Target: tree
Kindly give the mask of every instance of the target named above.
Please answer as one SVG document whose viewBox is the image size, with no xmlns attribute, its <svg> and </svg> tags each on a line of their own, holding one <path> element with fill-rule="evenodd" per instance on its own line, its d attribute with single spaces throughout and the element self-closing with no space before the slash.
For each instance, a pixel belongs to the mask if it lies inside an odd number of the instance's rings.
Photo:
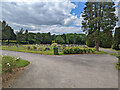
<svg viewBox="0 0 120 90">
<path fill-rule="evenodd" d="M 95 42 L 93 38 L 94 38 L 92 34 L 91 34 L 87 36 L 87 46 L 92 47 L 96 46 L 95 45 Z"/>
<path fill-rule="evenodd" d="M 115 29 L 114 40 L 113 49 L 118 50 L 120 50 L 119 43 L 120 45 L 120 27 L 119 27 Z"/>
<path fill-rule="evenodd" d="M 28 32 L 28 38 L 29 44 L 32 44 L 36 42 L 36 33 L 34 33 L 30 32 L 29 34 Z"/>
<path fill-rule="evenodd" d="M 60 36 L 57 36 L 56 41 L 56 42 L 60 44 L 65 43 L 64 39 Z"/>
<path fill-rule="evenodd" d="M 42 43 L 42 37 L 41 33 L 37 33 L 36 36 L 36 42 L 38 43 Z"/>
<path fill-rule="evenodd" d="M 24 36 L 25 38 L 26 43 L 28 40 L 28 30 L 26 29 Z"/>
<path fill-rule="evenodd" d="M 25 37 L 23 32 L 24 32 L 23 28 L 20 28 L 22 29 L 18 32 L 17 33 L 16 38 L 18 42 L 19 44 L 20 42 L 25 40 Z"/>
<path fill-rule="evenodd" d="M 85 5 L 87 6 L 84 9 L 84 11 L 82 17 L 85 19 L 82 22 L 82 28 L 84 32 L 85 30 L 88 34 L 89 37 L 90 33 L 94 38 L 93 38 L 95 42 L 96 50 L 97 51 L 99 51 L 100 35 L 100 33 L 101 31 L 108 32 L 112 31 L 116 25 L 117 19 L 117 18 L 114 12 L 115 12 L 115 5 L 113 1 L 109 2 L 89 2 L 89 0 L 88 1 L 88 3 L 87 1 Z"/>
<path fill-rule="evenodd" d="M 3 20 L 2 25 L 2 42 L 4 40 L 8 40 L 8 44 L 9 44 L 9 40 L 15 40 L 16 38 L 16 36 L 13 29 L 9 26 L 8 25 L 5 20 L 4 22 Z"/>
<path fill-rule="evenodd" d="M 101 41 L 101 47 L 106 48 L 111 48 L 111 47 L 113 43 L 113 39 L 112 32 L 105 32 L 107 33 L 101 32 L 101 38 L 100 43 Z"/>
<path fill-rule="evenodd" d="M 66 36 L 67 35 L 63 34 L 61 35 L 65 42 L 63 43 L 66 43 Z"/>
</svg>

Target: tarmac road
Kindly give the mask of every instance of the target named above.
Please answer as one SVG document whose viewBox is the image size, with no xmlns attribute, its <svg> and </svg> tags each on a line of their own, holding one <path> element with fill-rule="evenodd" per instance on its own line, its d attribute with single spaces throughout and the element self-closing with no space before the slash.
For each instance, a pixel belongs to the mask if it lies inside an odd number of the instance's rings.
<svg viewBox="0 0 120 90">
<path fill-rule="evenodd" d="M 2 51 L 2 53 L 3 55 L 8 54 L 6 55 L 20 57 L 23 59 L 30 61 L 32 63 L 24 70 L 25 71 L 18 76 L 9 87 L 14 88 L 118 88 L 118 71 L 115 67 L 115 63 L 119 60 L 115 57 L 110 55 L 89 54 L 79 55 L 65 55 L 57 56 L 43 55 L 28 53 L 19 52 L 11 51 Z"/>
</svg>

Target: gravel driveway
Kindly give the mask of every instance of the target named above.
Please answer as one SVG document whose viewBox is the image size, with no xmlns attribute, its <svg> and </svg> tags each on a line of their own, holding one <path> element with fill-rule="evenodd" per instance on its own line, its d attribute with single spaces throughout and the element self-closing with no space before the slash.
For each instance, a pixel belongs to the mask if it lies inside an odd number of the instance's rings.
<svg viewBox="0 0 120 90">
<path fill-rule="evenodd" d="M 24 72 L 19 75 L 10 86 L 10 87 L 15 88 L 118 88 L 118 71 L 115 67 L 115 63 L 116 63 L 118 59 L 116 57 L 108 55 L 89 54 L 83 55 L 73 55 L 55 56 L 42 55 L 36 54 L 28 53 L 9 51 L 2 51 L 3 55 L 8 54 L 6 55 L 20 57 L 23 59 L 30 61 L 31 63 L 25 70 Z"/>
</svg>

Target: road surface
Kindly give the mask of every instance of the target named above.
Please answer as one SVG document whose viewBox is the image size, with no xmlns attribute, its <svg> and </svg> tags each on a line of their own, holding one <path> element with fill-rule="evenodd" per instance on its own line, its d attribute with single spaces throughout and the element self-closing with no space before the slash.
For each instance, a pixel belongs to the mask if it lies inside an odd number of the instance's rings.
<svg viewBox="0 0 120 90">
<path fill-rule="evenodd" d="M 14 88 L 118 88 L 118 71 L 115 67 L 115 63 L 119 60 L 115 57 L 110 55 L 89 54 L 83 55 L 71 55 L 57 56 L 43 55 L 28 53 L 19 52 L 9 51 L 2 51 L 2 54 L 5 55 L 5 54 L 11 56 L 20 57 L 23 59 L 30 61 L 32 63 L 18 76 L 9 87 Z"/>
</svg>

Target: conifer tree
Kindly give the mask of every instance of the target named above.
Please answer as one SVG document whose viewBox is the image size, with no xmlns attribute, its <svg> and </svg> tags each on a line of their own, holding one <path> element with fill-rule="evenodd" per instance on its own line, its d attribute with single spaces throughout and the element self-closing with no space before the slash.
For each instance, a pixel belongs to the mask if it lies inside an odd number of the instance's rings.
<svg viewBox="0 0 120 90">
<path fill-rule="evenodd" d="M 85 31 L 89 34 L 87 35 L 92 35 L 95 42 L 96 50 L 97 51 L 99 51 L 99 44 L 101 36 L 100 33 L 101 32 L 107 33 L 112 31 L 116 25 L 117 19 L 117 18 L 114 12 L 115 12 L 115 5 L 113 1 L 111 0 L 111 2 L 89 2 L 89 0 L 88 1 L 88 3 L 87 1 L 85 5 L 87 6 L 84 9 L 84 11 L 82 17 L 85 19 L 82 21 L 82 25 L 83 31 Z"/>
</svg>

